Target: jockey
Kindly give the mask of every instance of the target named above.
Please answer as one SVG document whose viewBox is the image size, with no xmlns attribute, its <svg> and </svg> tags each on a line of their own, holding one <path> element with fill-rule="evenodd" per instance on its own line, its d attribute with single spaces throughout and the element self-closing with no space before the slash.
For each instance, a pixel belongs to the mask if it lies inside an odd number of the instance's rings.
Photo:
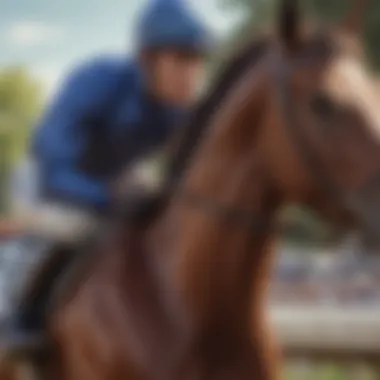
<svg viewBox="0 0 380 380">
<path fill-rule="evenodd" d="M 36 131 L 32 146 L 33 154 L 40 175 L 41 203 L 38 207 L 39 214 L 35 225 L 43 224 L 53 237 L 53 241 L 75 242 L 92 232 L 96 221 L 110 209 L 110 183 L 125 165 L 157 148 L 165 142 L 176 127 L 180 124 L 199 89 L 198 84 L 204 69 L 204 59 L 210 43 L 210 35 L 205 26 L 190 10 L 182 0 L 153 0 L 139 19 L 136 36 L 137 51 L 133 59 L 107 57 L 89 61 L 71 74 L 54 101 Z M 26 287 L 22 291 L 22 301 L 0 341 L 11 351 L 34 345 L 41 338 L 44 327 L 43 314 L 55 278 L 69 258 L 51 257 L 59 254 L 51 250 L 37 259 L 39 268 L 30 272 L 44 274 L 23 282 L 28 285 L 28 295 L 25 295 Z M 60 221 L 60 229 L 56 225 L 56 219 Z M 46 273 L 47 262 L 51 263 Z"/>
</svg>

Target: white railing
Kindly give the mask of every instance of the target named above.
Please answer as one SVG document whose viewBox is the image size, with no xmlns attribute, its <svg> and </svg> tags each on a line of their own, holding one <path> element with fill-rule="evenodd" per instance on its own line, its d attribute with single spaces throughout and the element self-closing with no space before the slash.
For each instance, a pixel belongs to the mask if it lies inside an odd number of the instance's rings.
<svg viewBox="0 0 380 380">
<path fill-rule="evenodd" d="M 345 360 L 358 359 L 379 363 L 380 359 L 380 308 L 375 308 L 360 309 L 356 307 L 345 308 L 329 307 L 312 307 L 290 306 L 282 307 L 274 306 L 271 311 L 271 317 L 281 345 L 287 357 L 307 357 L 313 359 L 319 358 L 332 360 L 341 359 Z"/>
</svg>

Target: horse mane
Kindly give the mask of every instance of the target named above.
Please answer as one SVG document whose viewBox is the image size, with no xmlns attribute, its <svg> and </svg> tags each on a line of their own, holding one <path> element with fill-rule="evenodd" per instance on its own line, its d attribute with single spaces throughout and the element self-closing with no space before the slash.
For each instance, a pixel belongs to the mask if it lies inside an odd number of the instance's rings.
<svg viewBox="0 0 380 380">
<path fill-rule="evenodd" d="M 245 73 L 247 69 L 256 63 L 261 57 L 268 47 L 269 41 L 267 37 L 262 37 L 247 44 L 230 58 L 226 62 L 215 79 L 213 84 L 208 92 L 194 108 L 190 113 L 189 119 L 184 127 L 181 131 L 179 142 L 174 148 L 174 152 L 171 153 L 169 160 L 167 181 L 171 185 L 175 184 L 180 178 L 182 174 L 189 164 L 203 133 L 210 123 L 211 118 L 217 112 L 218 108 L 229 92 L 234 83 Z"/>
<path fill-rule="evenodd" d="M 117 214 L 122 214 L 122 220 L 127 219 L 137 225 L 146 225 L 152 222 L 152 220 L 159 216 L 168 203 L 175 188 L 191 160 L 201 139 L 203 133 L 210 124 L 211 117 L 217 112 L 218 108 L 238 79 L 261 58 L 266 49 L 269 44 L 269 39 L 265 36 L 250 42 L 230 57 L 222 67 L 209 91 L 191 111 L 187 122 L 181 129 L 174 146 L 170 147 L 165 181 L 163 186 L 158 193 L 144 197 L 140 202 L 134 198 L 128 197 L 124 201 L 122 207 L 119 205 Z"/>
</svg>

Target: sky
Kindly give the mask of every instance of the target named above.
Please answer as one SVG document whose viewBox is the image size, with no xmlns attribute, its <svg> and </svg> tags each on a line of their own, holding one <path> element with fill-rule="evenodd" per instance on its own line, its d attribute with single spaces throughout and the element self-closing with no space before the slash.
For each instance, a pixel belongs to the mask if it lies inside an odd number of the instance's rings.
<svg viewBox="0 0 380 380">
<path fill-rule="evenodd" d="M 82 60 L 100 54 L 106 54 L 116 52 L 130 52 L 133 48 L 133 38 L 134 22 L 142 9 L 150 0 L 0 0 L 0 66 L 12 64 L 22 64 L 28 66 L 34 75 L 38 77 L 48 93 L 52 93 L 69 69 Z M 217 4 L 217 0 L 178 0 L 188 2 L 193 9 L 207 22 L 217 35 L 227 34 L 239 19 L 239 15 L 221 10 Z"/>
</svg>

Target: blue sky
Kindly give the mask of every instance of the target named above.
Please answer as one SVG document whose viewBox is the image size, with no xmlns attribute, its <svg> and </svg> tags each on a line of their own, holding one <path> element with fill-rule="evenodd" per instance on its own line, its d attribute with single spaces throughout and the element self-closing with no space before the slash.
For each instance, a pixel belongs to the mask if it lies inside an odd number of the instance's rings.
<svg viewBox="0 0 380 380">
<path fill-rule="evenodd" d="M 68 69 L 84 58 L 104 52 L 131 50 L 133 41 L 132 34 L 135 19 L 141 9 L 149 0 L 0 0 L 0 66 L 15 63 L 21 63 L 27 65 L 35 75 L 40 78 L 49 92 L 53 91 Z M 217 34 L 226 34 L 235 23 L 239 16 L 230 12 L 222 12 L 217 5 L 217 0 L 178 0 L 189 2 L 192 7 L 204 17 Z"/>
</svg>

